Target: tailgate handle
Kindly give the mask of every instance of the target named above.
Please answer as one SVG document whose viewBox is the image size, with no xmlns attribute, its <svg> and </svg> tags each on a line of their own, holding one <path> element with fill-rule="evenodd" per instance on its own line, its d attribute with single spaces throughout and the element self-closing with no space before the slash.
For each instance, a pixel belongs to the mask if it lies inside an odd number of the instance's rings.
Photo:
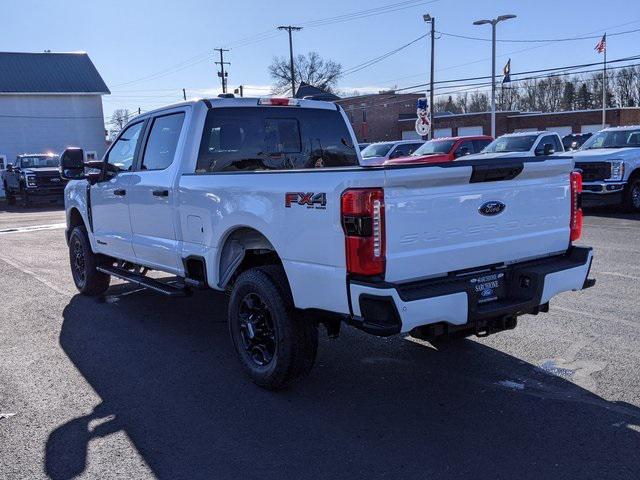
<svg viewBox="0 0 640 480">
<path fill-rule="evenodd" d="M 126 194 L 126 190 L 124 189 L 117 189 L 113 191 L 114 195 L 119 196 L 125 196 Z"/>
<path fill-rule="evenodd" d="M 156 190 L 152 191 L 153 196 L 160 197 L 168 197 L 169 193 L 169 191 L 167 190 Z"/>
<path fill-rule="evenodd" d="M 524 170 L 524 163 L 511 163 L 507 165 L 474 165 L 472 168 L 472 174 L 470 179 L 470 183 L 476 183 L 511 180 L 515 178 Z"/>
</svg>

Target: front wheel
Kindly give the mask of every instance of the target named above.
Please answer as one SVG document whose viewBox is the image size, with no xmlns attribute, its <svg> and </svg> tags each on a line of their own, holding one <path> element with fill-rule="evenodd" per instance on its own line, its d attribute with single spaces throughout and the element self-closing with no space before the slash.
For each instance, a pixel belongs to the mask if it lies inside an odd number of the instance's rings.
<svg viewBox="0 0 640 480">
<path fill-rule="evenodd" d="M 640 213 L 640 177 L 636 177 L 629 182 L 626 189 L 625 194 L 624 205 L 627 210 L 634 213 Z"/>
<path fill-rule="evenodd" d="M 77 226 L 72 231 L 69 238 L 69 244 L 70 264 L 74 282 L 78 290 L 83 294 L 90 296 L 98 296 L 109 288 L 110 276 L 97 270 L 98 260 L 99 257 L 93 252 L 84 226 Z"/>
<path fill-rule="evenodd" d="M 317 354 L 318 336 L 316 325 L 296 314 L 285 274 L 281 266 L 267 266 L 248 269 L 239 276 L 233 288 L 229 305 L 229 325 L 231 338 L 241 364 L 254 383 L 264 388 L 272 390 L 280 389 L 307 375 L 312 368 Z"/>
</svg>

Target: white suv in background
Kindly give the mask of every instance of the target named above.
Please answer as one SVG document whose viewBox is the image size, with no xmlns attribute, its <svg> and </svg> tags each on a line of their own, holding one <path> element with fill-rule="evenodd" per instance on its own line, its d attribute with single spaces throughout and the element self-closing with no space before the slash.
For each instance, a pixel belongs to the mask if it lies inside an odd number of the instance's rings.
<svg viewBox="0 0 640 480">
<path fill-rule="evenodd" d="M 360 165 L 369 166 L 382 165 L 386 160 L 409 156 L 426 142 L 419 140 L 404 140 L 402 141 L 394 141 L 373 143 L 369 145 L 361 151 L 362 160 Z"/>
<path fill-rule="evenodd" d="M 538 131 L 536 132 L 521 132 L 506 134 L 497 138 L 481 151 L 481 153 L 464 157 L 465 160 L 484 158 L 495 158 L 508 157 L 510 158 L 519 157 L 546 156 L 565 151 L 560 137 L 557 133 L 548 131 Z"/>
</svg>

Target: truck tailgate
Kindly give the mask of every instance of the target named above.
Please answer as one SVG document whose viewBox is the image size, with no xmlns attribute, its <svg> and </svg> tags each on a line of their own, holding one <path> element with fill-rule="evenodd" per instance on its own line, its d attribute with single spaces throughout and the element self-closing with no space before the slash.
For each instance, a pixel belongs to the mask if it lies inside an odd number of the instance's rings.
<svg viewBox="0 0 640 480">
<path fill-rule="evenodd" d="M 490 265 L 515 262 L 565 251 L 569 246 L 570 194 L 569 174 L 573 168 L 573 158 L 555 158 L 542 161 L 525 161 L 484 160 L 480 163 L 468 162 L 453 163 L 448 166 L 427 166 L 411 168 L 390 168 L 385 171 L 386 272 L 385 280 L 389 282 L 404 282 Z"/>
</svg>

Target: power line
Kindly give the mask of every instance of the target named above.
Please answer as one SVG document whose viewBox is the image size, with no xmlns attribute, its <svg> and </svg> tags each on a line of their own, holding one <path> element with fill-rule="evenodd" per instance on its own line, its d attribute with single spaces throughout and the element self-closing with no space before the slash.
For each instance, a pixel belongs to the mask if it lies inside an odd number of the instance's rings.
<svg viewBox="0 0 640 480">
<path fill-rule="evenodd" d="M 435 89 L 437 91 L 452 88 L 451 90 L 435 93 L 439 97 L 446 96 L 466 91 L 477 90 L 481 87 L 489 87 L 491 82 L 484 82 L 480 83 L 475 83 L 467 84 L 442 86 Z M 602 69 L 592 69 L 590 70 L 583 70 L 575 72 L 555 73 L 528 77 L 512 80 L 511 84 L 521 82 L 528 80 L 576 75 L 587 73 L 600 72 Z M 369 108 L 384 105 L 391 105 L 408 102 L 408 99 L 394 100 L 389 101 L 397 94 L 393 93 L 388 93 L 389 97 L 366 105 L 365 107 L 357 106 L 351 106 L 350 110 L 361 110 L 365 108 Z M 624 65 L 615 67 L 611 67 L 611 70 L 640 66 L 640 63 Z M 414 91 L 412 92 L 406 92 L 406 94 L 422 94 L 424 91 Z M 640 59 L 640 55 L 635 57 L 628 57 L 631 59 Z M 339 99 L 336 103 L 342 103 Z M 523 73 L 511 75 L 522 75 Z M 363 97 L 368 96 L 372 95 L 364 95 Z"/>
<path fill-rule="evenodd" d="M 593 39 L 600 39 L 602 35 L 591 35 L 587 36 L 549 39 L 497 39 L 496 42 L 507 43 L 545 43 L 566 42 Z M 491 39 L 464 35 L 438 31 L 440 35 L 470 40 L 479 41 L 491 42 Z M 640 32 L 640 29 L 634 29 L 621 32 L 612 33 L 608 33 L 607 36 L 610 37 Z"/>
<path fill-rule="evenodd" d="M 341 76 L 342 77 L 355 73 L 371 66 L 393 55 L 414 44 L 429 35 L 428 34 L 424 34 L 409 42 L 399 47 L 367 61 L 346 70 Z"/>
<path fill-rule="evenodd" d="M 597 65 L 601 65 L 601 62 L 592 62 L 594 63 L 589 63 L 542 69 L 526 71 L 517 73 L 512 73 L 513 76 L 536 73 L 549 72 L 561 70 L 567 70 L 575 68 L 580 68 L 589 67 Z M 455 82 L 477 80 L 492 78 L 489 76 L 480 76 L 478 77 L 470 77 L 458 79 L 441 80 L 434 82 L 434 84 L 455 83 Z M 640 55 L 637 56 L 625 57 L 609 61 L 607 63 L 616 63 L 640 59 Z M 426 86 L 429 84 L 424 83 L 423 84 L 419 84 L 408 87 L 394 89 L 396 92 L 408 90 Z"/>
<path fill-rule="evenodd" d="M 439 0 L 432 0 L 428 1 L 420 0 L 408 0 L 410 1 L 397 2 L 376 7 L 331 17 L 327 17 L 300 23 L 301 26 L 311 28 L 323 26 L 371 17 L 372 16 L 381 15 L 438 2 Z M 208 59 L 208 52 L 202 52 L 181 62 L 154 73 L 128 81 L 112 85 L 114 88 L 157 79 L 172 74 L 202 63 Z M 234 48 L 240 48 L 265 41 L 274 38 L 279 35 L 272 30 L 268 30 L 249 36 L 224 45 L 227 49 Z"/>
</svg>

